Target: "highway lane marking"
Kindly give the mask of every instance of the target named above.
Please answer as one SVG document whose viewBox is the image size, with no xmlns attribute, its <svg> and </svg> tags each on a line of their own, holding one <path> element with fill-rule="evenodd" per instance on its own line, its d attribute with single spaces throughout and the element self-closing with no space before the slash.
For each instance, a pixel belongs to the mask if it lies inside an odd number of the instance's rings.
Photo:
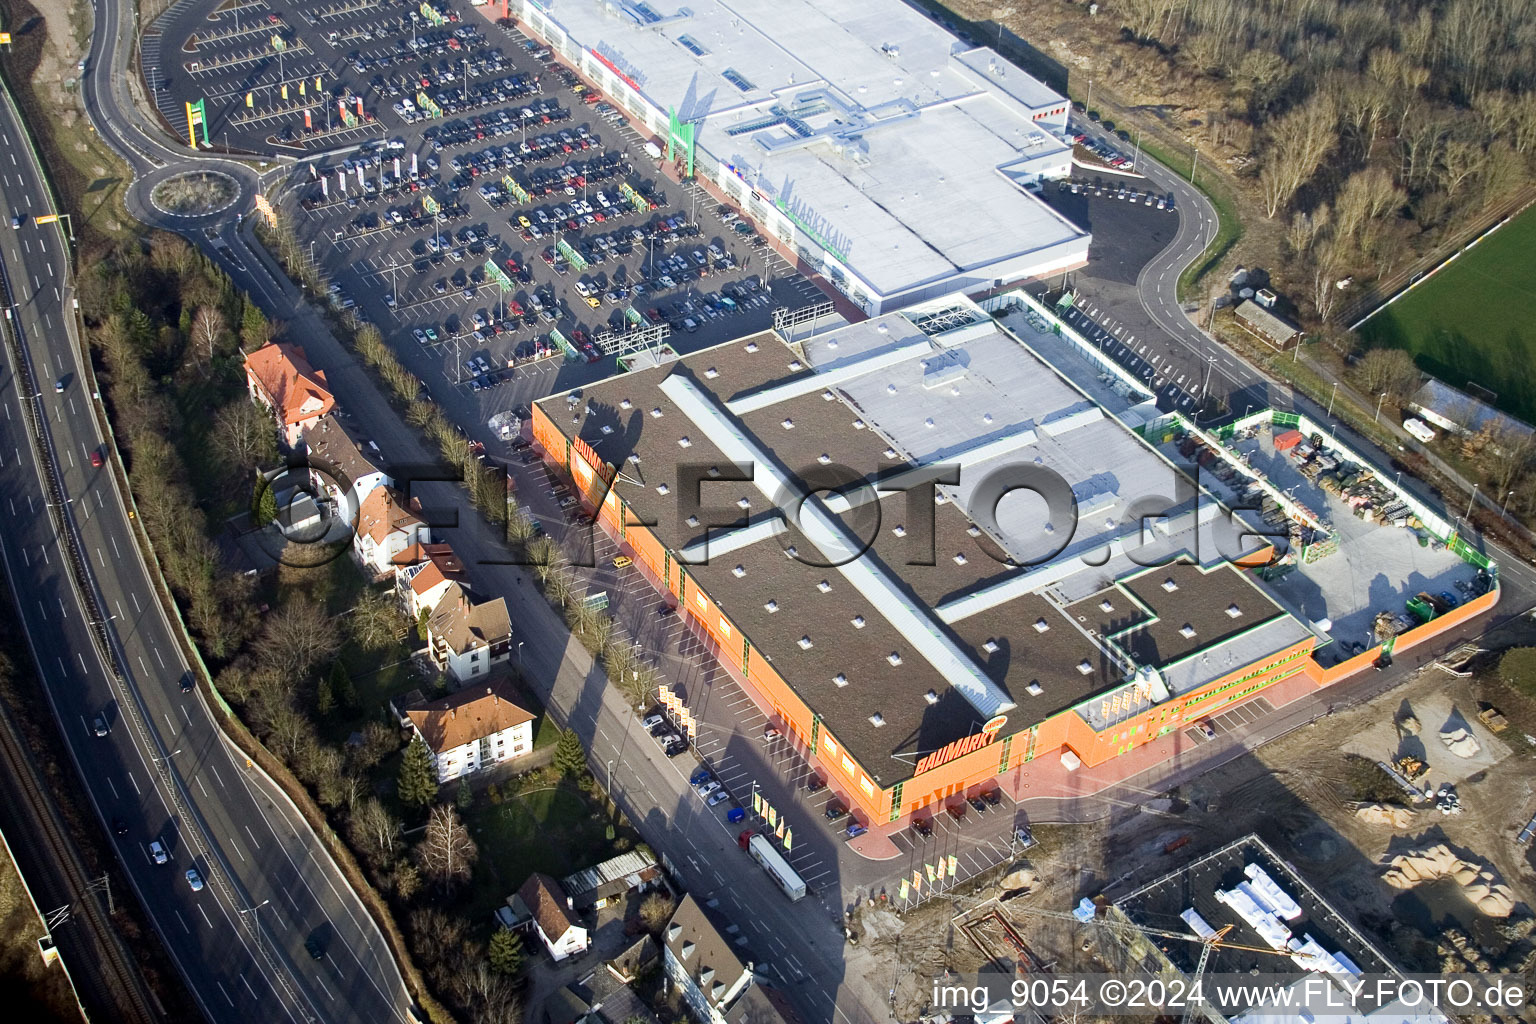
<svg viewBox="0 0 1536 1024">
<path fill-rule="evenodd" d="M 158 651 L 158 648 L 152 647 L 151 649 L 162 669 L 167 667 L 166 666 Z"/>
<path fill-rule="evenodd" d="M 138 603 L 136 595 L 130 592 L 130 597 L 134 604 L 136 609 L 136 613 L 141 614 L 142 610 Z"/>
<path fill-rule="evenodd" d="M 119 617 L 126 619 L 126 616 L 123 611 L 121 607 L 120 602 L 114 599 L 114 606 L 116 607 Z"/>
<path fill-rule="evenodd" d="M 283 894 L 289 901 L 297 914 L 302 914 L 302 912 L 288 889 L 282 889 Z"/>
<path fill-rule="evenodd" d="M 255 1001 L 259 998 L 254 990 L 244 976 L 241 974 L 240 980 Z"/>
<path fill-rule="evenodd" d="M 129 779 L 135 790 L 136 794 L 142 797 L 142 792 L 131 770 L 128 774 Z"/>
<path fill-rule="evenodd" d="M 179 706 L 182 712 L 185 720 L 190 728 L 192 724 L 190 720 L 190 716 L 184 704 Z"/>
<path fill-rule="evenodd" d="M 230 997 L 228 993 L 224 988 L 221 982 L 216 980 L 216 985 L 231 1007 L 235 1006 L 234 1002 Z M 184 922 L 183 925 L 185 927 Z"/>
<path fill-rule="evenodd" d="M 191 931 L 182 917 L 178 911 L 173 910 L 174 914 L 186 933 L 190 935 Z M 221 988 L 222 991 L 222 985 Z"/>
<path fill-rule="evenodd" d="M 77 657 L 81 664 L 82 672 L 89 672 L 83 657 L 83 653 L 77 650 Z"/>
<path fill-rule="evenodd" d="M 210 769 L 213 773 L 218 781 L 221 788 L 225 788 L 225 785 L 215 766 L 210 764 Z"/>
<path fill-rule="evenodd" d="M 147 664 L 143 660 L 141 655 L 136 657 L 140 664 L 142 670 L 147 677 L 148 673 Z"/>
<path fill-rule="evenodd" d="M 40 611 L 45 622 L 48 618 L 48 616 L 45 607 L 40 599 L 38 603 Z"/>
<path fill-rule="evenodd" d="M 98 560 L 102 568 L 105 569 L 106 567 L 104 556 L 99 546 L 98 545 L 95 549 L 98 555 Z"/>
<path fill-rule="evenodd" d="M 211 929 L 213 926 L 211 921 L 200 903 L 198 907 L 199 912 L 203 917 L 207 926 Z"/>
<path fill-rule="evenodd" d="M 109 777 L 105 779 L 112 793 L 114 800 L 119 799 L 119 796 L 111 779 Z"/>
<path fill-rule="evenodd" d="M 231 846 L 242 861 L 243 863 L 247 863 L 246 859 L 238 848 L 238 847 L 235 843 L 234 837 L 230 837 L 230 842 Z M 205 797 L 207 796 L 206 790 L 203 790 Z M 199 784 L 201 789 L 201 784 L 199 779 Z"/>
<path fill-rule="evenodd" d="M 255 838 L 249 826 L 245 825 L 244 827 L 255 849 L 260 850 L 260 844 Z"/>
<path fill-rule="evenodd" d="M 167 722 L 168 727 L 174 734 L 175 730 L 174 723 L 168 713 L 163 713 L 163 716 Z"/>
</svg>

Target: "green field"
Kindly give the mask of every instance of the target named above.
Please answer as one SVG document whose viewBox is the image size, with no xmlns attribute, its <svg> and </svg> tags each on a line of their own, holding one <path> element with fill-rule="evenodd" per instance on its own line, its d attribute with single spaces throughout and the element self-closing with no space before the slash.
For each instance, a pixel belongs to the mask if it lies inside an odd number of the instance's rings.
<svg viewBox="0 0 1536 1024">
<path fill-rule="evenodd" d="M 1359 328 L 1367 345 L 1397 347 L 1411 352 L 1420 368 L 1455 387 L 1466 389 L 1468 382 L 1495 393 L 1497 407 L 1528 422 L 1536 422 L 1536 208 L 1497 231 L 1401 299 L 1375 314 Z"/>
</svg>

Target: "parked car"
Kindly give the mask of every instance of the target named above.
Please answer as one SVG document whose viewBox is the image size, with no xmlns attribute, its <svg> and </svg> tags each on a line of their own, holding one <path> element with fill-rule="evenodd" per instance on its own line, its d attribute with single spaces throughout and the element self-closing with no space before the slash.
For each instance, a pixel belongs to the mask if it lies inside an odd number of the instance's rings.
<svg viewBox="0 0 1536 1024">
<path fill-rule="evenodd" d="M 825 782 L 819 775 L 813 774 L 806 784 L 807 791 L 813 793 L 818 792 L 825 787 Z"/>
<path fill-rule="evenodd" d="M 847 826 L 846 833 L 848 839 L 856 838 L 865 834 L 868 832 L 868 828 L 856 822 Z"/>
<path fill-rule="evenodd" d="M 649 731 L 656 726 L 665 722 L 665 717 L 658 712 L 653 712 L 644 718 L 641 723 L 643 727 Z M 706 776 L 709 773 L 705 772 Z"/>
<path fill-rule="evenodd" d="M 828 804 L 824 812 L 824 817 L 829 821 L 837 821 L 848 813 L 846 807 L 835 801 Z"/>
<path fill-rule="evenodd" d="M 911 823 L 912 829 L 920 835 L 926 838 L 932 836 L 933 832 L 932 826 L 928 820 L 919 818 L 914 818 Z"/>
<path fill-rule="evenodd" d="M 694 787 L 701 797 L 707 797 L 720 789 L 720 784 L 717 780 L 710 779 Z"/>
<path fill-rule="evenodd" d="M 697 786 L 711 778 L 711 773 L 709 769 L 701 766 L 689 778 L 690 785 Z"/>
</svg>

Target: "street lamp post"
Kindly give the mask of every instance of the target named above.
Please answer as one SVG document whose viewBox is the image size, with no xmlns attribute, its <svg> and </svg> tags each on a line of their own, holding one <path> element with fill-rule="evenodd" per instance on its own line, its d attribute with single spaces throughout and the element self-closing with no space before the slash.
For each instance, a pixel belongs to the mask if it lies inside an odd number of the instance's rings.
<svg viewBox="0 0 1536 1024">
<path fill-rule="evenodd" d="M 1474 484 L 1466 513 L 1463 518 L 1466 519 L 1470 519 L 1471 512 L 1477 496 L 1478 490 L 1478 485 Z"/>
<path fill-rule="evenodd" d="M 1338 386 L 1338 382 L 1334 382 L 1332 385 L 1332 389 L 1330 397 L 1330 401 L 1328 406 L 1327 415 L 1331 417 Z"/>
<path fill-rule="evenodd" d="M 1506 516 L 1508 504 L 1510 499 L 1515 492 L 1511 490 L 1507 492 L 1501 511 L 1501 518 Z"/>
<path fill-rule="evenodd" d="M 518 641 L 517 646 L 517 654 L 519 666 L 522 666 L 522 654 L 521 654 L 524 643 L 524 641 Z"/>
<path fill-rule="evenodd" d="M 1379 422 L 1379 417 L 1383 401 L 1386 396 L 1385 391 L 1379 395 L 1375 416 L 1372 422 Z"/>
<path fill-rule="evenodd" d="M 614 759 L 609 759 L 606 764 L 605 789 L 607 801 L 612 804 L 612 776 L 614 763 Z"/>
</svg>

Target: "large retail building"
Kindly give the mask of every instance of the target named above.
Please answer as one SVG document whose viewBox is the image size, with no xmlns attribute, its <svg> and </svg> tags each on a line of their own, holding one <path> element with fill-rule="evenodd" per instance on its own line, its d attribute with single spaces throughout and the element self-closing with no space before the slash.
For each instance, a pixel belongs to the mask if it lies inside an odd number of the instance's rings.
<svg viewBox="0 0 1536 1024">
<path fill-rule="evenodd" d="M 550 460 L 567 469 L 603 525 L 708 640 L 716 656 L 867 821 L 893 821 L 938 800 L 974 790 L 1037 756 L 1092 767 L 1302 673 L 1320 685 L 1363 667 L 1359 657 L 1326 668 L 1313 654 L 1320 645 L 1345 646 L 1249 568 L 1270 561 L 1269 528 L 1252 512 L 1232 513 L 1144 435 L 1166 424 L 1151 398 L 1033 312 L 1028 340 L 959 296 L 789 342 L 765 332 L 535 404 L 533 435 Z M 1497 600 L 1490 591 L 1416 633 L 1458 622 Z"/>
<path fill-rule="evenodd" d="M 972 47 L 898 0 L 783 0 L 753 4 L 716 0 L 511 0 L 506 7 L 534 35 L 626 112 L 662 147 L 676 175 L 695 174 L 751 218 L 808 272 L 822 276 L 868 315 L 954 292 L 974 293 L 1083 266 L 1090 238 L 1028 191 L 1042 179 L 1065 176 L 1070 168 L 1066 99 L 987 48 Z"/>
</svg>

